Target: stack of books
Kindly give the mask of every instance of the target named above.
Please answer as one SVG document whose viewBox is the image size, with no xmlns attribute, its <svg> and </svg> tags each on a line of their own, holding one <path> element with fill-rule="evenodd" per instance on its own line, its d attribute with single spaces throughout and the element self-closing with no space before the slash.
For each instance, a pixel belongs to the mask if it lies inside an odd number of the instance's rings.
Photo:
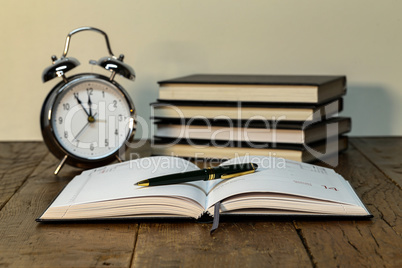
<svg viewBox="0 0 402 268">
<path fill-rule="evenodd" d="M 158 102 L 152 104 L 152 118 L 156 128 L 154 135 L 152 150 L 154 155 L 173 155 L 197 160 L 202 159 L 222 160 L 249 155 L 261 155 L 279 157 L 304 162 L 311 162 L 336 155 L 347 148 L 348 140 L 344 134 L 351 130 L 351 118 L 336 116 L 343 108 L 342 96 L 346 93 L 346 76 L 239 75 L 211 75 L 199 74 L 159 82 L 160 89 Z"/>
</svg>

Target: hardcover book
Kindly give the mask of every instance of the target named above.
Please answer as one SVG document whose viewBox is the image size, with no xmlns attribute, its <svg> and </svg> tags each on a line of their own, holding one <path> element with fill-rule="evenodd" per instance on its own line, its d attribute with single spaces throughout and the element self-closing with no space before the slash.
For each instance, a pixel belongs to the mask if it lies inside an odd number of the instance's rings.
<svg viewBox="0 0 402 268">
<path fill-rule="evenodd" d="M 254 173 L 224 180 L 220 179 L 205 181 L 198 181 L 180 184 L 149 187 L 141 187 L 134 184 L 142 180 L 163 175 L 198 170 L 197 166 L 181 158 L 169 157 L 150 157 L 121 163 L 85 171 L 70 182 L 46 210 L 37 220 L 41 222 L 56 221 L 97 220 L 155 218 L 193 218 L 198 219 L 204 215 L 211 217 L 217 216 L 214 210 L 216 204 L 220 204 L 218 212 L 222 215 L 260 215 L 315 216 L 326 217 L 331 216 L 365 218 L 371 217 L 370 213 L 365 207 L 348 182 L 338 174 L 331 169 L 277 158 L 253 156 L 249 157 L 232 159 L 224 164 L 241 163 L 254 163 L 258 165 L 258 170 Z"/>
<path fill-rule="evenodd" d="M 204 120 L 200 119 L 188 120 L 171 119 L 155 120 L 154 123 L 158 126 L 154 136 L 157 138 L 171 138 L 196 140 L 194 139 L 229 141 L 261 142 L 280 143 L 303 144 L 310 143 L 343 134 L 351 130 L 351 119 L 347 117 L 335 117 L 328 120 L 320 121 L 316 123 L 294 122 L 284 122 L 280 121 L 276 122 L 262 122 L 259 120 L 246 121 L 216 120 Z"/>
<path fill-rule="evenodd" d="M 229 75 L 207 74 L 197 74 L 184 77 L 157 82 L 160 84 L 159 99 L 164 100 L 212 101 L 226 101 L 261 102 L 284 103 L 304 103 L 319 104 L 330 101 L 338 98 L 346 93 L 346 77 L 344 76 L 282 75 Z"/>
<path fill-rule="evenodd" d="M 251 143 L 232 141 L 189 140 L 187 139 L 183 140 L 164 138 L 162 139 L 156 138 L 153 143 L 152 150 L 152 155 L 176 156 L 196 160 L 225 160 L 248 155 L 270 156 L 282 158 L 306 163 L 313 162 L 319 159 L 323 161 L 336 156 L 341 152 L 347 150 L 348 146 L 348 136 L 342 136 L 307 144 L 271 143 Z"/>
<path fill-rule="evenodd" d="M 279 103 L 239 102 L 222 102 L 210 101 L 206 102 L 200 101 L 181 101 L 159 102 L 151 104 L 152 110 L 151 117 L 155 119 L 164 119 L 169 118 L 176 119 L 187 118 L 185 119 L 200 117 L 211 119 L 220 118 L 229 118 L 235 120 L 246 120 L 252 118 L 257 118 L 267 120 L 296 121 L 315 121 L 330 117 L 342 111 L 343 107 L 343 99 L 341 98 L 321 105 Z"/>
</svg>

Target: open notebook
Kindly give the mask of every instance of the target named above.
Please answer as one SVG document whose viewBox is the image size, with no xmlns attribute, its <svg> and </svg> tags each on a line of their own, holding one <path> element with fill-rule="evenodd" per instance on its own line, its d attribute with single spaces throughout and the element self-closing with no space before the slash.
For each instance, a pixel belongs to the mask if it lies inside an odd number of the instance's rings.
<svg viewBox="0 0 402 268">
<path fill-rule="evenodd" d="M 37 221 L 95 220 L 104 219 L 161 218 L 189 217 L 197 219 L 204 215 L 214 216 L 214 208 L 216 203 L 220 204 L 219 210 L 221 215 L 227 214 L 236 215 L 273 215 L 338 216 L 371 217 L 370 213 L 365 207 L 347 181 L 331 169 L 284 159 L 259 156 L 250 156 L 232 159 L 221 165 L 245 162 L 257 163 L 258 168 L 255 173 L 225 180 L 201 181 L 173 185 L 148 187 L 134 186 L 136 182 L 158 176 L 200 169 L 196 165 L 186 160 L 174 157 L 163 156 L 144 158 L 107 166 L 86 171 L 74 178 L 63 190 Z"/>
</svg>

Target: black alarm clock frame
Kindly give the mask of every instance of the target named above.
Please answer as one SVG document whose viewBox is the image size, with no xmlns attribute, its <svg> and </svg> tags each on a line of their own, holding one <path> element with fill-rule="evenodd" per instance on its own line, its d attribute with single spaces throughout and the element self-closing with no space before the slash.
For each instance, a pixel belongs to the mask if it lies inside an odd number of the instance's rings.
<svg viewBox="0 0 402 268">
<path fill-rule="evenodd" d="M 81 27 L 70 32 L 67 36 L 63 53 L 60 59 L 55 56 L 51 56 L 53 64 L 44 70 L 42 77 L 43 83 L 58 77 L 62 80 L 50 91 L 43 104 L 40 117 L 42 135 L 45 143 L 51 153 L 61 160 L 53 174 L 57 175 L 65 163 L 66 164 L 82 168 L 92 168 L 105 165 L 115 160 L 122 161 L 118 153 L 126 149 L 128 143 L 133 139 L 135 132 L 135 107 L 126 90 L 114 80 L 117 73 L 130 80 L 135 80 L 134 70 L 128 65 L 123 62 L 124 54 L 116 58 L 112 52 L 107 34 L 102 30 L 91 27 Z M 104 35 L 109 55 L 97 61 L 90 61 L 90 63 L 100 66 L 111 72 L 110 78 L 100 74 L 88 73 L 81 73 L 67 78 L 66 73 L 79 65 L 79 61 L 72 57 L 67 57 L 72 35 L 83 31 L 94 31 Z"/>
</svg>

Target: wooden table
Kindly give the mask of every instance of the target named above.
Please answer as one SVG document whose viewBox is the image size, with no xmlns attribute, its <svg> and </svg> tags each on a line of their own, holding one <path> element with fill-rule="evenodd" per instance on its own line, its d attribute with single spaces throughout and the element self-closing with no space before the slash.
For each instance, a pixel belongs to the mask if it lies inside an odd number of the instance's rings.
<svg viewBox="0 0 402 268">
<path fill-rule="evenodd" d="M 52 267 L 56 266 L 77 267 L 109 266 L 126 267 L 132 266 L 141 267 L 260 267 L 264 266 L 299 267 L 402 267 L 402 156 L 402 138 L 351 138 L 350 149 L 340 157 L 340 164 L 335 170 L 349 180 L 360 197 L 374 215 L 374 219 L 367 221 L 355 221 L 347 220 L 337 221 L 245 220 L 238 222 L 223 222 L 212 236 L 208 233 L 211 225 L 191 222 L 122 222 L 41 224 L 34 222 L 64 186 L 81 171 L 65 166 L 58 177 L 51 174 L 59 162 L 48 151 L 42 142 L 24 142 L 0 143 L 0 267 Z M 142 148 L 142 155 L 149 155 L 149 145 Z"/>
</svg>

